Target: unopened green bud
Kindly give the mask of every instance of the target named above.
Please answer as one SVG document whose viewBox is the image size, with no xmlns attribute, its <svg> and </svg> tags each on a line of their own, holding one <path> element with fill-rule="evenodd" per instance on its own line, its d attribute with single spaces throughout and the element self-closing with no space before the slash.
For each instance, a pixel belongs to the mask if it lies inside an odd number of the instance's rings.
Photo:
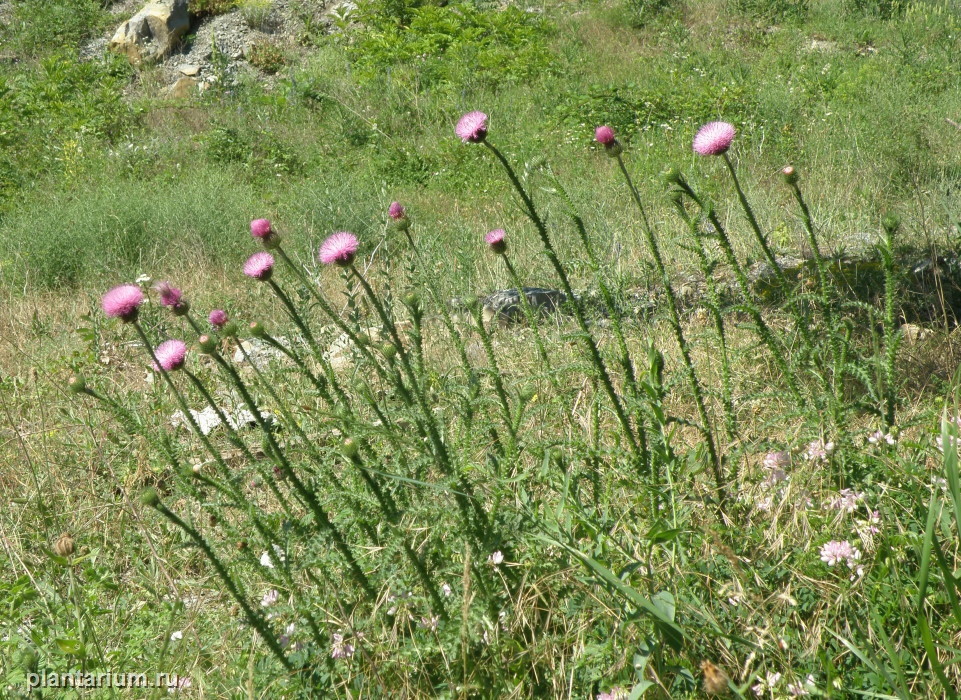
<svg viewBox="0 0 961 700">
<path fill-rule="evenodd" d="M 142 504 L 151 507 L 157 507 L 160 502 L 159 495 L 154 487 L 146 487 L 141 494 L 141 500 Z"/>
<path fill-rule="evenodd" d="M 174 316 L 181 317 L 186 315 L 189 313 L 190 307 L 189 303 L 185 301 L 180 301 L 171 308 L 172 312 Z"/>
<path fill-rule="evenodd" d="M 353 459 L 357 457 L 359 450 L 357 443 L 352 438 L 346 438 L 343 443 L 343 454 L 349 459 Z"/>
<path fill-rule="evenodd" d="M 406 306 L 410 308 L 415 309 L 419 307 L 420 301 L 420 296 L 415 292 L 410 292 L 404 296 L 403 300 Z"/>
<path fill-rule="evenodd" d="M 262 338 L 266 336 L 266 330 L 263 325 L 258 322 L 251 322 L 249 325 L 249 329 L 250 335 L 256 338 Z"/>
<path fill-rule="evenodd" d="M 900 226 L 900 219 L 895 213 L 887 213 L 882 220 L 882 225 L 885 231 L 892 237 L 898 230 Z"/>
<path fill-rule="evenodd" d="M 519 392 L 519 396 L 521 401 L 526 404 L 530 402 L 536 395 L 536 388 L 530 385 L 528 385 L 521 388 Z"/>
<path fill-rule="evenodd" d="M 605 150 L 606 154 L 610 157 L 616 157 L 620 156 L 623 152 L 623 145 L 616 139 L 610 143 L 605 145 Z"/>
<path fill-rule="evenodd" d="M 67 387 L 69 392 L 75 394 L 84 393 L 87 389 L 85 379 L 80 375 L 71 375 L 67 381 Z"/>
<path fill-rule="evenodd" d="M 215 352 L 217 347 L 217 339 L 211 336 L 205 334 L 198 337 L 198 345 L 201 351 L 207 354 L 211 354 Z"/>
<path fill-rule="evenodd" d="M 677 168 L 672 166 L 668 168 L 663 172 L 662 176 L 665 181 L 670 184 L 677 184 L 681 182 L 682 178 L 682 172 Z"/>
<path fill-rule="evenodd" d="M 389 360 L 396 356 L 397 352 L 397 348 L 394 344 L 387 342 L 381 344 L 380 349 L 385 358 Z"/>
<path fill-rule="evenodd" d="M 238 331 L 238 327 L 237 323 L 233 321 L 229 321 L 228 323 L 224 325 L 220 332 L 225 337 L 232 337 L 236 336 Z"/>
<path fill-rule="evenodd" d="M 796 170 L 793 166 L 787 166 L 781 171 L 785 182 L 789 185 L 793 185 L 797 183 L 798 179 L 798 174 Z"/>
<path fill-rule="evenodd" d="M 39 659 L 37 652 L 32 648 L 28 647 L 21 651 L 19 660 L 21 668 L 29 672 L 35 671 L 38 667 Z"/>
</svg>

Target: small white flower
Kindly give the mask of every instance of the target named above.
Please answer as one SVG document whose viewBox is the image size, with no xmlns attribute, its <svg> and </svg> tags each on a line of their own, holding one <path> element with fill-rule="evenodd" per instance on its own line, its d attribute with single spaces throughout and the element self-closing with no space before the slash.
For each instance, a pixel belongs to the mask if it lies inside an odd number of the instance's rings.
<svg viewBox="0 0 961 700">
<path fill-rule="evenodd" d="M 442 592 L 445 597 L 450 597 L 452 594 L 452 590 L 449 584 L 445 582 L 442 584 L 441 589 Z"/>
<path fill-rule="evenodd" d="M 183 637 L 183 631 L 174 631 L 170 636 L 170 641 L 178 641 L 182 639 Z"/>
<path fill-rule="evenodd" d="M 260 558 L 260 562 L 261 566 L 268 568 L 274 568 L 273 562 L 270 556 L 267 552 L 263 552 Z"/>
<path fill-rule="evenodd" d="M 269 607 L 277 603 L 279 599 L 279 592 L 275 589 L 271 589 L 266 592 L 263 597 L 261 603 L 262 607 Z"/>
<path fill-rule="evenodd" d="M 504 557 L 503 553 L 499 549 L 490 555 L 487 561 L 494 566 L 499 566 L 504 561 Z"/>
</svg>

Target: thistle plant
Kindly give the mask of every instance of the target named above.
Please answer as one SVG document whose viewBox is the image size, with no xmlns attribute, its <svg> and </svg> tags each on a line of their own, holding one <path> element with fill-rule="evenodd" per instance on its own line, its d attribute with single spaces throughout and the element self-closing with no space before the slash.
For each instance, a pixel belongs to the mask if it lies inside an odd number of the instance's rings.
<svg viewBox="0 0 961 700">
<path fill-rule="evenodd" d="M 506 157 L 488 139 L 487 114 L 477 111 L 464 114 L 454 131 L 465 143 L 482 144 L 491 151 L 504 169 L 512 185 L 523 203 L 524 213 L 532 222 L 539 236 L 546 256 L 557 274 L 567 298 L 574 301 L 573 308 L 587 351 L 610 401 L 625 438 L 638 461 L 638 466 L 646 473 L 650 471 L 650 457 L 647 444 L 646 429 L 643 416 L 637 416 L 633 426 L 622 399 L 619 395 L 595 339 L 590 331 L 584 309 L 578 304 L 567 273 L 556 252 L 546 225 Z"/>
<path fill-rule="evenodd" d="M 711 538 L 720 542 L 732 584 L 766 574 L 729 546 L 733 518 L 752 526 L 752 435 L 739 421 L 734 312 L 747 313 L 762 347 L 801 417 L 818 416 L 817 440 L 774 447 L 762 463 L 768 510 L 788 494 L 797 461 L 836 477 L 838 427 L 848 416 L 842 381 L 853 376 L 869 382 L 883 425 L 864 448 L 877 451 L 892 446 L 897 397 L 897 323 L 892 222 L 886 222 L 882 356 L 852 360 L 840 320 L 842 304 L 793 168 L 783 172 L 800 210 L 818 278 L 819 291 L 806 297 L 783 281 L 792 330 L 770 323 L 719 214 L 676 170 L 666 174 L 685 240 L 705 278 L 712 331 L 704 347 L 720 361 L 720 388 L 713 391 L 673 280 L 662 233 L 630 170 L 630 154 L 610 126 L 598 127 L 593 136 L 616 165 L 659 282 L 674 361 L 653 335 L 638 344 L 622 317 L 595 241 L 566 189 L 549 166 L 538 169 L 566 208 L 557 230 L 549 227 L 526 181 L 489 139 L 487 115 L 471 111 L 454 130 L 463 142 L 483 146 L 503 169 L 573 312 L 573 363 L 557 363 L 545 320 L 523 291 L 523 269 L 508 245 L 524 231 L 491 230 L 476 247 L 494 254 L 514 287 L 531 333 L 492 331 L 475 302 L 471 328 L 459 330 L 418 244 L 417 227 L 398 201 L 386 210 L 392 258 L 402 245 L 404 264 L 382 259 L 350 231 L 336 231 L 315 245 L 316 262 L 299 263 L 285 251 L 286 239 L 267 218 L 250 222 L 250 237 L 262 247 L 237 268 L 237 277 L 264 294 L 276 315 L 250 321 L 234 304 L 198 315 L 195 300 L 169 281 L 149 295 L 168 315 L 159 331 L 140 310 L 147 300 L 139 285 L 119 285 L 102 296 L 103 313 L 137 336 L 145 365 L 155 372 L 151 401 L 178 408 L 189 439 L 151 422 L 158 411 L 138 411 L 132 399 L 113 397 L 76 375 L 67 388 L 113 415 L 119 430 L 140 435 L 166 461 L 168 475 L 143 491 L 142 503 L 175 527 L 204 559 L 274 665 L 277 681 L 309 696 L 349 687 L 363 693 L 388 694 L 413 672 L 435 692 L 517 694 L 518 666 L 532 678 L 545 670 L 527 658 L 540 639 L 558 640 L 551 653 L 583 648 L 583 630 L 562 629 L 557 611 L 577 609 L 610 628 L 612 656 L 622 641 L 633 650 L 634 696 L 654 685 L 692 690 L 689 668 L 701 668 L 705 692 L 781 691 L 781 676 L 753 669 L 738 680 L 684 648 L 696 624 L 700 642 L 750 658 L 767 655 L 766 644 L 730 630 L 723 614 L 690 600 L 691 577 L 684 563 Z M 777 277 L 784 278 L 727 151 L 735 139 L 733 126 L 719 121 L 695 136 L 694 152 L 723 158 L 748 225 Z M 870 571 L 873 543 L 859 544 L 850 533 L 832 532 L 811 545 L 809 558 L 857 586 Z M 594 324 L 554 240 L 575 234 L 611 322 Z M 625 675 L 582 681 L 576 668 L 564 687 L 535 693 L 623 694 Z M 865 497 L 855 484 L 843 484 L 825 509 L 851 518 Z M 717 264 L 727 264 L 734 276 L 733 295 L 713 279 Z M 351 350 L 350 362 L 334 363 L 330 333 Z M 882 515 L 875 509 L 862 524 L 867 538 L 878 533 Z M 791 674 L 789 693 L 816 687 L 815 681 Z M 829 434 L 821 426 L 820 401 L 831 402 Z M 349 299 L 342 313 L 326 290 L 332 288 Z M 821 318 L 833 328 L 817 335 L 812 320 Z M 197 406 L 216 421 L 217 432 L 202 421 Z M 865 378 L 864 362 L 874 362 L 877 379 Z M 807 338 L 792 356 L 793 332 Z M 938 555 L 938 541 L 929 536 L 928 555 Z M 578 392 L 563 391 L 569 378 L 581 384 Z M 921 578 L 919 612 L 929 584 Z M 277 356 L 271 363 L 258 359 L 268 349 Z"/>
</svg>

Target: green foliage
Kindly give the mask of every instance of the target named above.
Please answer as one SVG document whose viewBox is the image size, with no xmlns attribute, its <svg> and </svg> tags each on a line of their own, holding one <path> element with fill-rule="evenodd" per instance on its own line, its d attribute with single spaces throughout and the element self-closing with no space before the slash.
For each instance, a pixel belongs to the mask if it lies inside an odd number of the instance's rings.
<svg viewBox="0 0 961 700">
<path fill-rule="evenodd" d="M 555 58 L 547 44 L 551 31 L 551 24 L 543 18 L 511 6 L 499 11 L 480 10 L 467 3 L 458 3 L 442 6 L 405 2 L 384 4 L 379 0 L 371 0 L 358 5 L 358 18 L 365 27 L 353 36 L 346 49 L 362 76 L 369 80 L 392 69 L 403 67 L 413 71 L 412 79 L 425 86 L 467 80 L 473 83 L 494 84 L 525 80 L 556 67 Z"/>
<path fill-rule="evenodd" d="M 275 42 L 268 40 L 259 40 L 252 45 L 246 59 L 250 62 L 250 64 L 268 74 L 276 74 L 286 66 L 290 61 L 288 54 L 283 46 Z"/>
<path fill-rule="evenodd" d="M 14 0 L 10 19 L 7 25 L 0 24 L 0 45 L 18 55 L 33 57 L 46 53 L 76 46 L 95 32 L 108 26 L 111 17 L 100 0 Z"/>
<path fill-rule="evenodd" d="M 781 22 L 789 20 L 799 20 L 805 17 L 809 8 L 809 0 L 730 0 L 732 10 L 739 14 L 753 19 L 774 22 Z"/>
<path fill-rule="evenodd" d="M 190 0 L 189 5 L 189 11 L 193 14 L 199 16 L 212 16 L 227 13 L 241 6 L 242 0 Z"/>
<path fill-rule="evenodd" d="M 69 183 L 85 170 L 89 151 L 114 142 L 135 123 L 135 111 L 121 96 L 130 74 L 129 65 L 122 59 L 113 56 L 102 62 L 84 62 L 62 55 L 55 55 L 44 59 L 36 66 L 8 77 L 0 76 L 0 208 L 34 178 L 55 171 Z"/>
</svg>

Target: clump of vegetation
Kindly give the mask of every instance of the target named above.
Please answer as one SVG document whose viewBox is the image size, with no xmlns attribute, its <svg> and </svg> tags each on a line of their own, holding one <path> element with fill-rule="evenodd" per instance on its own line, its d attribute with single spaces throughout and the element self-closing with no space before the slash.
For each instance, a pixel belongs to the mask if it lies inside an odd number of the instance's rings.
<svg viewBox="0 0 961 700">
<path fill-rule="evenodd" d="M 242 15 L 245 21 L 251 28 L 259 30 L 268 28 L 273 10 L 273 4 L 272 0 L 241 0 L 239 8 Z"/>
<path fill-rule="evenodd" d="M 236 9 L 241 5 L 242 0 L 190 0 L 189 8 L 191 13 L 197 16 L 212 16 L 226 13 Z"/>
<path fill-rule="evenodd" d="M 363 31 L 353 32 L 347 50 L 362 77 L 370 80 L 390 70 L 405 69 L 410 72 L 410 79 L 426 85 L 447 84 L 464 79 L 484 84 L 515 83 L 556 68 L 556 60 L 546 43 L 550 33 L 550 24 L 538 15 L 523 11 L 512 5 L 501 11 L 482 10 L 467 2 L 439 5 L 431 3 L 395 2 L 388 0 L 370 0 L 359 3 L 354 18 L 363 25 Z"/>
<path fill-rule="evenodd" d="M 258 40 L 253 43 L 247 55 L 247 59 L 251 65 L 268 74 L 276 74 L 289 64 L 290 60 L 286 50 L 281 44 L 271 40 Z"/>
<path fill-rule="evenodd" d="M 43 10 L 43 22 L 68 22 L 50 2 L 9 4 L 0 55 L 0 175 L 5 187 L 0 224 L 0 420 L 1 554 L 0 684 L 9 697 L 30 697 L 30 675 L 135 669 L 157 674 L 155 691 L 207 697 L 646 697 L 950 697 L 958 686 L 959 512 L 956 292 L 960 139 L 961 78 L 943 68 L 957 56 L 961 17 L 949 2 L 869 2 L 777 3 L 552 1 L 499 13 L 501 3 L 375 2 L 357 8 L 373 14 L 369 37 L 341 13 L 334 34 L 304 23 L 306 51 L 270 82 L 215 50 L 215 85 L 191 102 L 156 101 L 120 59 L 92 57 L 85 42 L 103 28 L 93 12 L 56 47 L 14 15 Z M 472 45 L 495 57 L 526 32 L 543 62 L 483 68 Z M 933 293 L 906 291 L 918 268 L 928 271 Z M 502 317 L 489 299 L 516 299 Z M 529 286 L 548 292 L 492 295 Z M 241 238 L 261 249 L 238 253 Z"/>
</svg>

